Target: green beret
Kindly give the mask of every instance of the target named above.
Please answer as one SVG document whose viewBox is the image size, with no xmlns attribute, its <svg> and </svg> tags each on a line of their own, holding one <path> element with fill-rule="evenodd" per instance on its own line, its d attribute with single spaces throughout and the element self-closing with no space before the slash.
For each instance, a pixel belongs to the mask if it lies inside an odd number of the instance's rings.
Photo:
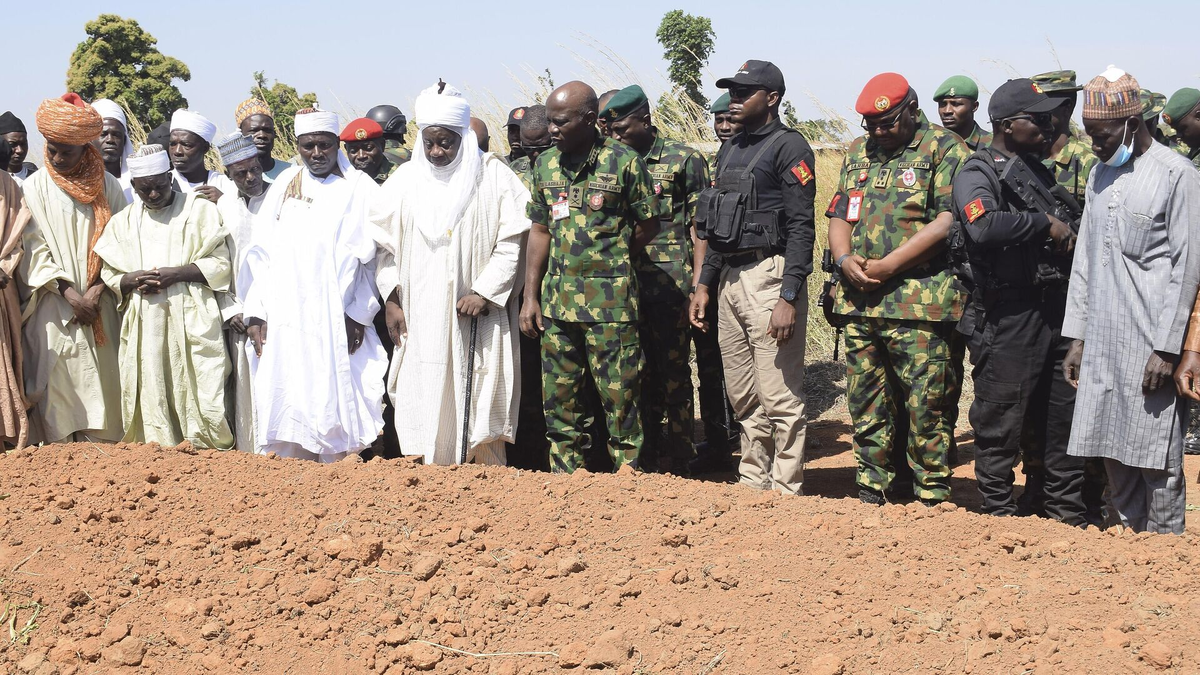
<svg viewBox="0 0 1200 675">
<path fill-rule="evenodd" d="M 1139 98 L 1142 105 L 1142 116 L 1144 121 L 1149 121 L 1161 114 L 1165 106 L 1166 98 L 1163 94 L 1152 92 L 1146 89 L 1141 89 L 1139 93 Z"/>
<path fill-rule="evenodd" d="M 1032 76 L 1030 79 L 1041 87 L 1044 94 L 1066 94 L 1080 91 L 1083 87 L 1076 82 L 1076 72 L 1072 70 L 1063 70 L 1047 72 Z"/>
<path fill-rule="evenodd" d="M 1169 125 L 1173 125 L 1175 121 L 1180 119 L 1197 106 L 1200 102 L 1200 90 L 1188 87 L 1176 91 L 1167 101 L 1162 113 L 1163 120 Z"/>
<path fill-rule="evenodd" d="M 730 97 L 727 91 L 726 93 L 724 93 L 711 104 L 710 112 L 714 114 L 723 113 L 729 113 Z"/>
<path fill-rule="evenodd" d="M 648 104 L 648 100 L 642 88 L 638 85 L 631 85 L 615 93 L 601 112 L 599 113 L 599 117 L 611 123 L 623 118 L 639 110 Z"/>
<path fill-rule="evenodd" d="M 933 101 L 940 101 L 945 98 L 956 97 L 962 97 L 977 101 L 979 95 L 978 86 L 971 78 L 961 75 L 957 75 L 949 78 L 938 87 L 933 96 Z"/>
</svg>

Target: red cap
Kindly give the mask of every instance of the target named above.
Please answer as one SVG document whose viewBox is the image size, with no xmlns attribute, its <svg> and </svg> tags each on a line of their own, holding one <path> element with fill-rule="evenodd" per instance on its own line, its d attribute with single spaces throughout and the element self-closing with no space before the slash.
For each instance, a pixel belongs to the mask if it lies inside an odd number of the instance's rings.
<svg viewBox="0 0 1200 675">
<path fill-rule="evenodd" d="M 60 97 L 63 101 L 68 103 L 77 107 L 86 107 L 87 104 L 77 93 L 70 92 Z"/>
<path fill-rule="evenodd" d="M 867 82 L 857 100 L 855 106 L 856 112 L 866 117 L 882 115 L 892 110 L 904 100 L 910 88 L 908 81 L 901 75 L 889 72 L 877 75 Z"/>
<path fill-rule="evenodd" d="M 359 118 L 352 121 L 344 128 L 339 137 L 342 142 L 350 142 L 381 138 L 383 134 L 382 126 L 373 120 L 366 118 Z"/>
</svg>

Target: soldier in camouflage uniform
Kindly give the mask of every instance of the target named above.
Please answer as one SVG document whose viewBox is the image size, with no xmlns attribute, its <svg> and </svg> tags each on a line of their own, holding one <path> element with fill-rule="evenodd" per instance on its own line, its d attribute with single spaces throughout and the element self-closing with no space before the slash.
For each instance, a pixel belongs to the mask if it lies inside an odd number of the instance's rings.
<svg viewBox="0 0 1200 675">
<path fill-rule="evenodd" d="M 348 123 L 339 136 L 344 145 L 345 154 L 355 168 L 369 175 L 377 184 L 382 185 L 397 167 L 385 157 L 384 150 L 383 131 L 379 124 L 367 118 L 359 118 Z"/>
<path fill-rule="evenodd" d="M 519 175 L 529 170 L 531 163 L 529 158 L 523 148 L 520 137 L 520 131 L 523 120 L 529 108 L 523 106 L 514 108 L 510 111 L 506 124 L 506 137 L 510 150 L 509 154 L 503 158 L 510 168 Z"/>
<path fill-rule="evenodd" d="M 595 91 L 582 82 L 570 82 L 555 90 L 547 101 L 549 130 L 557 145 L 541 155 L 533 169 L 535 187 L 527 211 L 533 224 L 527 250 L 527 273 L 520 322 L 523 334 L 532 337 L 542 330 L 543 396 L 552 472 L 572 472 L 581 466 L 589 440 L 583 428 L 580 400 L 587 373 L 591 373 L 605 413 L 609 433 L 608 450 L 615 466 L 636 465 L 644 437 L 638 411 L 642 357 L 638 331 L 638 287 L 632 259 L 659 231 L 659 218 L 666 214 L 656 195 L 646 165 L 636 152 L 621 143 L 600 136 L 595 128 L 598 110 Z"/>
<path fill-rule="evenodd" d="M 990 146 L 993 136 L 981 127 L 975 120 L 975 114 L 978 109 L 978 86 L 971 78 L 961 75 L 949 77 L 935 92 L 933 98 L 938 105 L 938 113 L 944 127 L 961 137 L 972 152 Z"/>
<path fill-rule="evenodd" d="M 1047 95 L 1062 102 L 1053 112 L 1055 136 L 1042 163 L 1054 174 L 1058 183 L 1073 195 L 1082 208 L 1085 202 L 1087 180 L 1092 169 L 1098 161 L 1091 149 L 1090 141 L 1079 138 L 1071 131 L 1071 118 L 1077 104 L 1078 93 L 1083 87 L 1076 82 L 1076 72 L 1071 70 L 1041 73 L 1030 78 Z M 1044 486 L 1044 459 L 1039 449 L 1044 447 L 1044 439 L 1029 439 L 1023 442 L 1022 470 L 1026 478 L 1026 487 L 1019 500 L 1019 514 L 1024 515 L 1046 516 Z M 1105 480 L 1102 460 L 1090 460 L 1087 464 L 1087 485 L 1084 498 L 1090 509 L 1089 518 L 1096 521 L 1102 517 L 1097 512 L 1101 503 Z"/>
<path fill-rule="evenodd" d="M 1190 88 L 1179 89 L 1167 100 L 1161 112 L 1163 120 L 1175 133 L 1171 147 L 1192 161 L 1194 166 L 1200 169 L 1200 89 Z M 1185 454 L 1200 455 L 1200 404 L 1190 400 L 1189 421 L 1184 448 Z M 1193 316 L 1200 310 L 1200 297 L 1198 297 Z M 1180 371 L 1184 370 L 1181 363 Z"/>
<path fill-rule="evenodd" d="M 659 234 L 633 259 L 638 280 L 642 348 L 645 360 L 640 407 L 645 437 L 641 458 L 642 468 L 667 472 L 686 473 L 693 455 L 692 432 L 694 417 L 694 399 L 690 363 L 690 329 L 686 313 L 693 273 L 692 221 L 698 194 L 710 184 L 705 160 L 694 149 L 662 137 L 652 124 L 649 101 L 641 87 L 633 84 L 614 95 L 599 116 L 606 120 L 612 137 L 636 150 L 648 167 L 654 188 L 665 211 Z"/>
<path fill-rule="evenodd" d="M 914 494 L 927 505 L 947 500 L 950 490 L 947 456 L 953 434 L 951 410 L 958 406 L 960 382 L 953 360 L 956 321 L 961 317 L 967 297 L 942 250 L 952 217 L 952 178 L 970 153 L 958 136 L 928 122 L 905 78 L 887 72 L 870 80 L 855 104 L 868 133 L 852 142 L 845 158 L 838 187 L 828 209 L 830 248 L 844 275 L 835 300 L 835 312 L 852 318 L 845 331 L 848 378 L 846 398 L 853 422 L 861 501 L 880 505 L 895 473 L 889 456 L 896 415 L 906 409 L 909 420 L 908 462 L 914 470 Z"/>
<path fill-rule="evenodd" d="M 383 130 L 384 156 L 390 163 L 397 166 L 411 160 L 411 151 L 404 146 L 404 137 L 407 130 L 407 120 L 403 113 L 395 106 L 384 104 L 372 108 L 366 113 L 366 118 L 373 120 L 379 124 Z"/>
</svg>

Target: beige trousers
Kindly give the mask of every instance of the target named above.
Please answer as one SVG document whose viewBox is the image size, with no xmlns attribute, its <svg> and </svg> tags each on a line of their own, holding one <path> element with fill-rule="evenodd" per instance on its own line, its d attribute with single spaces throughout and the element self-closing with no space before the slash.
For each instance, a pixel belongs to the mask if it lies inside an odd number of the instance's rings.
<svg viewBox="0 0 1200 675">
<path fill-rule="evenodd" d="M 785 494 L 802 494 L 805 437 L 806 428 L 804 382 L 804 365 L 808 304 L 806 283 L 796 303 L 796 328 L 792 338 L 780 346 L 767 332 L 772 312 L 779 298 L 784 260 L 778 255 L 736 267 L 725 267 L 720 277 L 718 307 L 718 336 L 723 362 L 728 397 L 741 427 L 741 458 L 739 469 L 741 483 L 762 490 L 774 489 Z"/>
</svg>

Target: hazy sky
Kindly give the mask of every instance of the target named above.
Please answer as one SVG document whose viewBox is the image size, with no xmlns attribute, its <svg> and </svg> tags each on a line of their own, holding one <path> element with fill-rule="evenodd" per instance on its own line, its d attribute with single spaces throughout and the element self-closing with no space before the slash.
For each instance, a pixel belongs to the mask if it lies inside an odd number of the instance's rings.
<svg viewBox="0 0 1200 675">
<path fill-rule="evenodd" d="M 135 19 L 158 40 L 159 50 L 188 64 L 192 81 L 177 83 L 193 108 L 229 132 L 235 105 L 247 96 L 255 69 L 317 96 L 324 108 L 359 113 L 378 103 L 394 103 L 410 115 L 416 92 L 441 78 L 468 91 L 474 105 L 498 110 L 521 104 L 522 86 L 536 86 L 531 72 L 549 68 L 558 84 L 578 77 L 602 89 L 630 83 L 634 75 L 654 99 L 664 87 L 666 66 L 654 33 L 663 14 L 676 7 L 711 18 L 717 37 L 706 91 L 712 97 L 719 94 L 712 82 L 733 72 L 748 58 L 772 60 L 784 71 L 790 98 L 803 118 L 821 116 L 818 102 L 847 116 L 863 83 L 878 72 L 895 71 L 907 76 L 930 112 L 929 95 L 945 77 L 959 72 L 974 76 L 987 91 L 1011 77 L 1065 67 L 1077 70 L 1083 82 L 1113 63 L 1131 72 L 1145 87 L 1168 94 L 1183 86 L 1200 86 L 1200 41 L 1188 39 L 1172 20 L 1195 14 L 1194 0 L 1161 0 L 1148 11 L 1166 22 L 1137 34 L 1128 28 L 1151 25 L 1139 20 L 1137 6 L 1105 0 L 1062 2 L 1007 0 L 1002 5 L 936 2 L 776 2 L 691 0 L 686 3 L 651 0 L 548 4 L 541 20 L 535 19 L 537 3 L 461 2 L 438 6 L 409 2 L 213 2 L 177 3 L 109 0 L 103 10 Z M 84 37 L 84 24 L 98 15 L 98 2 L 20 2 L 13 0 L 5 7 L 5 62 L 0 110 L 12 109 L 34 133 L 33 114 L 41 99 L 63 94 L 69 54 Z M 961 21 L 947 13 L 963 6 Z M 990 14 L 991 29 L 981 28 Z M 636 75 L 621 73 L 626 64 Z"/>
</svg>

